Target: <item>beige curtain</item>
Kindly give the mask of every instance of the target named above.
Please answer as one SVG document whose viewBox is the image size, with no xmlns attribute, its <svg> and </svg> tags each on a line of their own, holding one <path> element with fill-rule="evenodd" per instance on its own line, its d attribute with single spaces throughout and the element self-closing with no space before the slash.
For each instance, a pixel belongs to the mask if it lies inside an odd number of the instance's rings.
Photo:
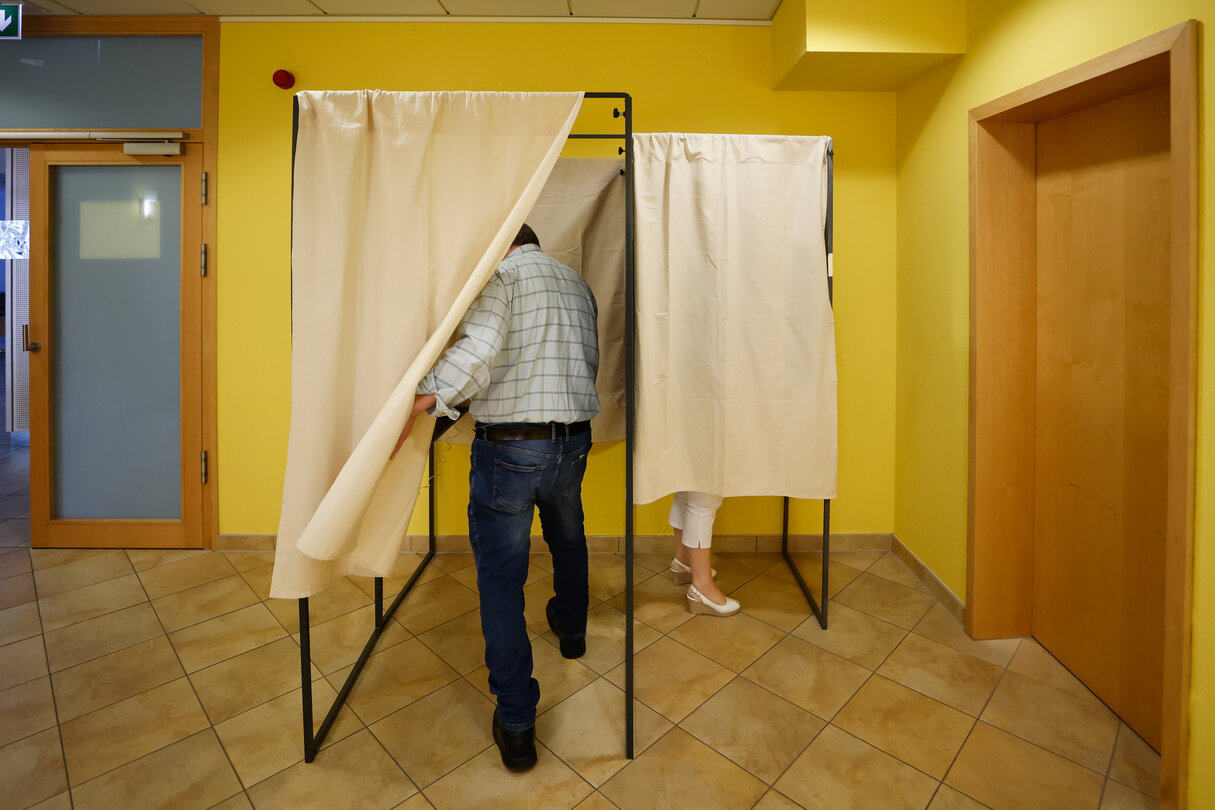
<svg viewBox="0 0 1215 810">
<path fill-rule="evenodd" d="M 625 439 L 624 273 L 625 227 L 623 160 L 617 159 L 565 158 L 557 161 L 527 219 L 539 237 L 544 252 L 580 273 L 590 286 L 597 302 L 600 361 L 597 386 L 602 411 L 591 424 L 594 441 L 612 441 Z M 466 415 L 443 437 L 443 441 L 458 444 L 470 444 L 473 436 L 472 421 Z"/>
<path fill-rule="evenodd" d="M 566 140 L 581 103 L 581 93 L 401 93 L 359 92 L 300 92 L 293 189 L 292 296 L 292 410 L 287 465 L 271 595 L 280 599 L 310 596 L 343 574 L 385 575 L 398 557 L 424 469 L 433 421 L 424 415 L 394 461 L 388 458 L 408 414 L 419 379 L 432 366 L 534 204 Z"/>
<path fill-rule="evenodd" d="M 836 496 L 836 381 L 833 319 L 828 297 L 824 238 L 827 137 L 687 134 L 635 134 L 638 385 L 635 463 L 635 501 L 646 504 L 674 491 L 699 491 L 722 496 L 783 495 L 800 498 L 828 498 Z"/>
</svg>

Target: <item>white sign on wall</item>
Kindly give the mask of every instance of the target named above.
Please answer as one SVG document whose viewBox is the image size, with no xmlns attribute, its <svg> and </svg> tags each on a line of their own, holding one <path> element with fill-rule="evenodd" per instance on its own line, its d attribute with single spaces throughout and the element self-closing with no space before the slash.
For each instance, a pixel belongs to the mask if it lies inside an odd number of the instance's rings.
<svg viewBox="0 0 1215 810">
<path fill-rule="evenodd" d="M 28 260 L 30 256 L 29 240 L 29 222 L 25 220 L 0 220 L 0 260 Z"/>
</svg>

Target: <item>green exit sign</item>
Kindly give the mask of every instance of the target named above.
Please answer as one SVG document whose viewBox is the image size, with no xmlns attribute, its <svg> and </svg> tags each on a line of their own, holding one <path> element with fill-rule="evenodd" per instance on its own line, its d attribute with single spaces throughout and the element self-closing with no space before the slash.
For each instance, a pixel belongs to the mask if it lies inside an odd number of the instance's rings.
<svg viewBox="0 0 1215 810">
<path fill-rule="evenodd" d="M 20 4 L 0 4 L 0 40 L 7 39 L 22 39 L 22 16 Z"/>
</svg>

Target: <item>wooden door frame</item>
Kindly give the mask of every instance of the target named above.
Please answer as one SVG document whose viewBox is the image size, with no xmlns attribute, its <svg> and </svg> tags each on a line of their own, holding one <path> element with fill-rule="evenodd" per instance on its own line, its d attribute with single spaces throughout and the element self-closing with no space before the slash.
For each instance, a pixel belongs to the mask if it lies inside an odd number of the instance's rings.
<svg viewBox="0 0 1215 810">
<path fill-rule="evenodd" d="M 30 525 L 32 546 L 50 548 L 77 547 L 142 548 L 166 546 L 196 548 L 207 545 L 202 530 L 207 504 L 199 488 L 199 452 L 203 446 L 202 345 L 202 293 L 205 287 L 200 276 L 201 253 L 193 247 L 201 241 L 202 217 L 195 190 L 201 167 L 201 146 L 187 144 L 181 156 L 125 156 L 121 144 L 67 144 L 35 144 L 30 147 L 31 246 L 29 316 L 31 339 L 42 343 L 42 350 L 30 362 L 30 386 L 31 406 L 31 480 Z M 179 301 L 180 423 L 184 429 L 180 433 L 181 517 L 177 519 L 63 519 L 54 517 L 54 402 L 51 367 L 57 350 L 52 317 L 54 242 L 51 225 L 54 209 L 52 173 L 55 168 L 77 166 L 181 166 L 180 201 L 181 218 L 180 255 L 181 268 Z M 186 541 L 172 544 L 165 542 L 167 527 Z"/>
<path fill-rule="evenodd" d="M 202 413 L 203 447 L 207 454 L 208 476 L 203 488 L 202 548 L 217 548 L 219 522 L 218 507 L 218 488 L 219 460 L 217 434 L 217 325 L 216 288 L 217 262 L 218 138 L 220 25 L 217 16 L 101 16 L 37 15 L 24 18 L 24 36 L 201 36 L 203 52 L 201 128 L 184 130 L 184 143 L 199 143 L 202 147 L 202 167 L 207 179 L 207 199 L 203 209 L 202 240 L 208 247 L 208 271 L 202 291 Z M 9 141 L 5 146 L 28 146 L 35 142 Z M 54 142 L 45 138 L 36 142 Z"/>
<path fill-rule="evenodd" d="M 1170 87 L 1170 294 L 1168 463 L 1161 801 L 1164 808 L 1187 806 L 1196 414 L 1198 231 L 1198 170 L 1197 21 L 1193 19 L 970 110 L 970 359 L 968 535 L 966 630 L 977 639 L 1031 634 L 1034 519 L 1034 456 L 1036 368 L 1036 268 L 1035 127 L 1038 122 L 1162 84 Z"/>
</svg>

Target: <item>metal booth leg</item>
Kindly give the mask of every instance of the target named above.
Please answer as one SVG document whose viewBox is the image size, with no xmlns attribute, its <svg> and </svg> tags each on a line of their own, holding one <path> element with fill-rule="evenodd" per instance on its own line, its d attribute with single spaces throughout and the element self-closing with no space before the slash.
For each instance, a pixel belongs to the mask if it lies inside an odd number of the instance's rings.
<svg viewBox="0 0 1215 810">
<path fill-rule="evenodd" d="M 821 570 L 821 591 L 822 605 L 815 599 L 797 566 L 789 550 L 789 497 L 784 497 L 783 502 L 783 520 L 781 553 L 802 592 L 809 604 L 813 615 L 817 618 L 822 629 L 827 629 L 827 608 L 829 589 L 829 548 L 830 526 L 830 500 L 823 499 L 823 540 Z"/>
</svg>

